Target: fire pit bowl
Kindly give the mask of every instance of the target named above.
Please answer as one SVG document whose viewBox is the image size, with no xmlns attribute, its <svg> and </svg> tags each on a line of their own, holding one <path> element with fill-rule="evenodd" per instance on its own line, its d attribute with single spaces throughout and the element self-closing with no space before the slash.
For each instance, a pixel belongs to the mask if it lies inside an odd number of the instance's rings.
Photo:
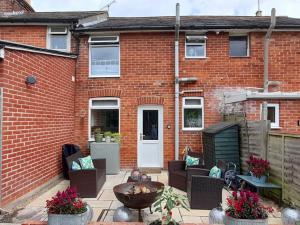
<svg viewBox="0 0 300 225">
<path fill-rule="evenodd" d="M 151 205 L 162 195 L 164 188 L 164 184 L 159 182 L 156 182 L 148 181 L 146 182 L 133 182 L 123 183 L 118 185 L 113 188 L 114 193 L 117 199 L 121 202 L 128 208 L 135 209 L 139 210 L 139 221 L 142 221 L 141 213 L 141 209 L 147 208 L 149 207 L 151 211 Z M 136 187 L 144 187 L 146 188 L 148 193 L 135 193 L 134 191 Z"/>
</svg>

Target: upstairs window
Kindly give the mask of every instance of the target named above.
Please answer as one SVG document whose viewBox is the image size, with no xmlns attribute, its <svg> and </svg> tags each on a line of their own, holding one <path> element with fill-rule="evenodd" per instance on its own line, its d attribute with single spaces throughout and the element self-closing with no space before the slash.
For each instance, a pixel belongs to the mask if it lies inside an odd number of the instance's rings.
<svg viewBox="0 0 300 225">
<path fill-rule="evenodd" d="M 89 41 L 90 47 L 90 77 L 120 77 L 120 64 L 119 41 L 119 36 L 110 36 L 108 37 L 90 37 Z"/>
<path fill-rule="evenodd" d="M 183 110 L 182 114 L 183 116 L 182 120 L 183 126 L 183 130 L 195 131 L 200 130 L 204 128 L 204 119 L 203 102 L 203 98 L 201 97 L 185 97 L 187 98 L 183 98 Z"/>
<path fill-rule="evenodd" d="M 70 51 L 70 37 L 69 32 L 67 27 L 61 26 L 57 26 L 53 27 L 49 27 L 48 30 L 48 40 L 47 47 L 50 49 L 62 51 Z"/>
<path fill-rule="evenodd" d="M 119 98 L 98 98 L 96 99 L 90 99 L 90 126 L 89 130 L 90 138 L 92 139 L 94 138 L 93 133 L 96 128 L 100 128 L 102 133 L 110 131 L 110 132 L 114 133 L 118 133 L 119 131 L 119 114 L 120 102 Z"/>
<path fill-rule="evenodd" d="M 206 41 L 207 37 L 205 36 L 200 36 L 188 35 L 187 37 L 186 35 L 185 50 L 185 57 L 188 58 L 205 58 L 206 56 Z"/>
<path fill-rule="evenodd" d="M 249 56 L 249 39 L 248 35 L 234 35 L 229 37 L 230 47 L 230 56 L 233 57 L 245 57 Z"/>
</svg>

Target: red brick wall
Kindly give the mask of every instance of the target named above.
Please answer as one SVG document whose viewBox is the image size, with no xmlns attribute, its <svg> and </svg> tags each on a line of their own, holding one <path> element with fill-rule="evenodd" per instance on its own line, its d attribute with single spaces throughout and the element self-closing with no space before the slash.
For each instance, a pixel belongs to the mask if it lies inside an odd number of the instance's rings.
<svg viewBox="0 0 300 225">
<path fill-rule="evenodd" d="M 0 12 L 6 12 L 21 11 L 25 11 L 30 12 L 31 10 L 27 8 L 22 6 L 17 0 L 11 1 L 13 0 L 0 0 Z"/>
<path fill-rule="evenodd" d="M 4 40 L 22 43 L 23 44 L 32 45 L 36 47 L 45 48 L 46 48 L 47 27 L 45 26 L 1 26 L 0 31 L 0 40 Z"/>
<path fill-rule="evenodd" d="M 133 33 L 129 34 L 121 34 L 120 38 L 121 58 L 121 78 L 100 78 L 88 79 L 88 45 L 87 38 L 81 38 L 80 56 L 77 64 L 76 107 L 76 141 L 85 149 L 87 145 L 88 127 L 88 100 L 90 91 L 103 90 L 93 97 L 102 97 L 119 96 L 121 100 L 121 132 L 123 136 L 123 142 L 121 148 L 121 163 L 123 167 L 131 167 L 136 166 L 137 138 L 137 109 L 140 97 L 159 97 L 164 99 L 164 153 L 165 167 L 167 161 L 174 158 L 174 33 Z M 181 85 L 181 90 L 194 89 L 202 89 L 204 92 L 189 94 L 185 96 L 203 96 L 205 103 L 205 127 L 222 120 L 223 93 L 229 90 L 242 89 L 248 87 L 263 87 L 263 43 L 264 33 L 251 33 L 250 38 L 250 57 L 242 58 L 229 58 L 229 46 L 228 33 L 208 33 L 207 48 L 207 59 L 185 59 L 184 52 L 184 34 L 181 35 L 180 44 L 180 77 L 196 76 L 198 80 L 196 84 Z M 277 89 L 283 91 L 299 91 L 300 58 L 298 50 L 300 46 L 300 33 L 282 33 L 276 32 L 272 37 L 270 59 L 270 80 L 278 80 L 283 83 Z M 300 134 L 300 130 L 295 121 L 300 119 L 298 101 L 282 101 L 281 116 L 283 131 L 289 130 Z M 202 147 L 201 138 L 201 132 L 180 131 L 180 151 L 188 144 L 195 150 L 201 151 Z M 253 113 L 246 108 L 246 114 L 251 118 L 258 119 L 260 117 L 250 117 Z M 83 118 L 79 117 L 83 110 L 87 115 Z M 118 90 L 118 94 L 112 94 L 111 89 Z M 259 110 L 257 106 L 254 114 L 259 115 Z M 167 123 L 171 125 L 171 130 L 166 128 Z M 180 129 L 182 128 L 180 114 Z"/>
<path fill-rule="evenodd" d="M 15 199 L 46 182 L 61 173 L 61 146 L 66 143 L 70 143 L 74 142 L 74 97 L 75 85 L 71 79 L 75 72 L 75 59 L 5 49 L 5 59 L 0 64 L 3 69 L 0 75 L 0 82 L 4 88 L 3 142 L 2 159 L 2 204 L 5 204 Z M 35 75 L 37 78 L 37 84 L 29 88 L 25 83 L 25 77 L 31 74 Z"/>
</svg>

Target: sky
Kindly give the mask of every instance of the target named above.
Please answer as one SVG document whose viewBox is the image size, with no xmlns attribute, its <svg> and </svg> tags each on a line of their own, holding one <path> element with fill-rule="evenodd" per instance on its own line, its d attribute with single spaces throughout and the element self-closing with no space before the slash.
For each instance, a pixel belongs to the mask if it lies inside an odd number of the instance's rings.
<svg viewBox="0 0 300 225">
<path fill-rule="evenodd" d="M 253 16 L 258 8 L 258 0 L 115 0 L 116 2 L 111 5 L 109 12 L 110 16 L 168 16 L 175 15 L 175 6 L 177 2 L 180 4 L 181 15 L 226 15 Z M 99 10 L 113 0 L 32 0 L 32 5 L 36 11 L 72 11 Z M 270 15 L 271 9 L 276 7 L 276 15 L 281 16 L 286 16 L 300 18 L 300 0 L 260 0 L 260 7 L 263 12 L 263 15 Z"/>
</svg>

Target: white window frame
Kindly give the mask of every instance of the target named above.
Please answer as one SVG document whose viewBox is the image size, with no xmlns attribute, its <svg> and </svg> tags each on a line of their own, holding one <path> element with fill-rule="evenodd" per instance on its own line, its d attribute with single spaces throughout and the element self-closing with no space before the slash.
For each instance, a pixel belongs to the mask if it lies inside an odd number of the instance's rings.
<svg viewBox="0 0 300 225">
<path fill-rule="evenodd" d="M 67 26 L 62 26 L 56 25 L 58 26 L 48 26 L 47 31 L 47 37 L 46 44 L 47 49 L 50 49 L 58 51 L 69 52 L 71 51 L 71 34 Z M 51 46 L 51 35 L 64 35 L 65 33 L 67 40 L 67 49 L 52 49 Z M 65 27 L 65 32 L 52 32 L 51 29 L 53 27 Z"/>
<path fill-rule="evenodd" d="M 185 131 L 200 131 L 204 129 L 204 98 L 202 97 L 183 97 L 182 100 L 182 130 Z M 197 128 L 185 127 L 184 126 L 184 109 L 201 109 L 202 111 L 202 127 Z M 185 100 L 187 100 L 188 99 L 200 99 L 201 101 L 201 105 L 185 105 Z"/>
<path fill-rule="evenodd" d="M 248 33 L 233 33 L 229 34 L 229 56 L 232 58 L 246 58 L 250 57 L 250 37 Z M 247 55 L 245 56 L 231 56 L 230 53 L 230 37 L 242 37 L 240 36 L 245 36 L 243 37 L 247 36 Z"/>
<path fill-rule="evenodd" d="M 121 116 L 121 111 L 120 102 L 120 98 L 112 97 L 103 97 L 99 98 L 90 98 L 89 101 L 89 107 L 88 124 L 88 140 L 91 141 L 95 141 L 94 138 L 91 137 L 91 113 L 92 109 L 118 109 L 119 111 L 119 133 L 122 133 L 120 132 Z M 92 103 L 93 101 L 97 101 L 98 100 L 117 100 L 117 105 L 115 106 L 93 106 Z"/>
<path fill-rule="evenodd" d="M 112 35 L 110 36 L 91 36 L 88 41 L 89 43 L 89 78 L 116 78 L 120 77 L 121 69 L 121 61 L 120 44 L 119 35 Z M 118 74 L 112 75 L 92 75 L 91 70 L 92 72 L 91 57 L 91 50 L 92 46 L 98 46 L 96 47 L 106 46 L 104 47 L 110 46 L 108 47 L 118 46 L 119 48 L 119 63 Z M 92 41 L 93 38 L 98 38 L 96 37 L 108 38 L 113 37 L 117 37 L 117 40 L 113 41 Z M 116 44 L 105 45 L 101 45 L 101 43 L 107 43 L 107 42 L 111 43 L 115 43 Z M 99 45 L 96 44 L 99 43 Z"/>
<path fill-rule="evenodd" d="M 267 108 L 272 107 L 276 108 L 275 109 L 275 122 L 271 122 L 270 124 L 272 129 L 277 129 L 281 128 L 280 125 L 280 108 L 278 103 L 268 103 L 267 106 Z M 261 104 L 261 120 L 262 118 L 262 108 L 263 108 Z"/>
<path fill-rule="evenodd" d="M 205 35 L 190 35 L 186 34 L 185 39 L 185 58 L 190 59 L 203 59 L 207 58 L 206 55 L 207 38 Z M 190 37 L 188 36 L 198 38 L 204 40 L 204 56 L 188 56 L 187 53 L 187 45 L 192 46 L 202 45 L 198 43 L 187 43 L 187 37 Z"/>
</svg>

